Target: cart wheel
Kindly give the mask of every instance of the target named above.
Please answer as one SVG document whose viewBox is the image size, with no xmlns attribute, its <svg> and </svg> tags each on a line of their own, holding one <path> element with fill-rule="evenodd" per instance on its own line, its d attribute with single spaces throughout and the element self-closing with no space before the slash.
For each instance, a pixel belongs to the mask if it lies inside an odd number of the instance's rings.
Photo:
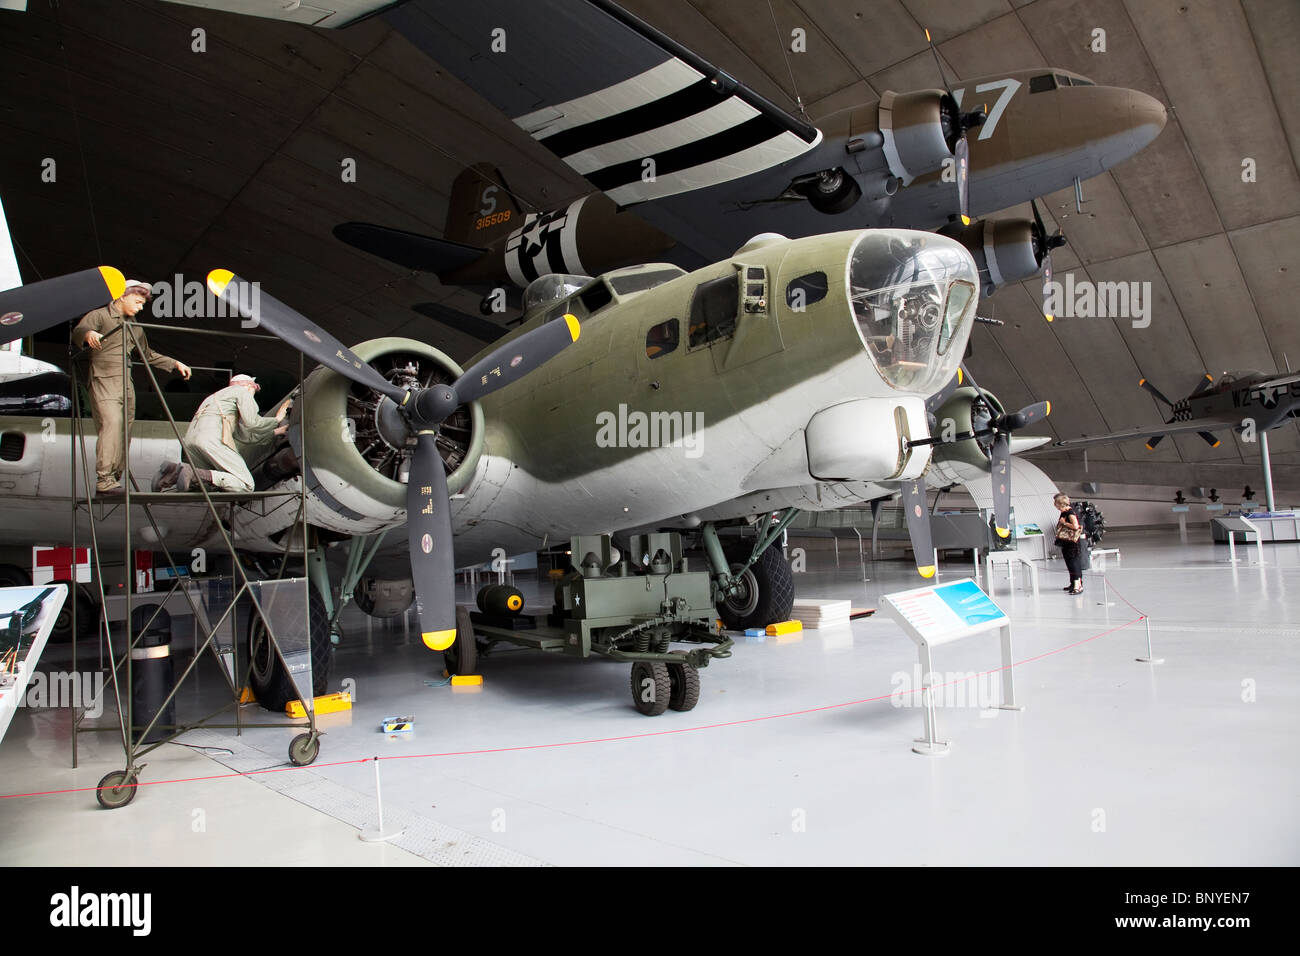
<svg viewBox="0 0 1300 956">
<path fill-rule="evenodd" d="M 291 742 L 289 749 L 289 758 L 291 763 L 296 766 L 305 766 L 314 762 L 318 755 L 320 747 L 319 736 L 309 732 L 296 736 Z"/>
<path fill-rule="evenodd" d="M 675 711 L 691 711 L 698 703 L 700 692 L 700 677 L 697 667 L 687 662 L 669 663 L 668 667 L 671 683 L 671 689 L 668 706 Z"/>
<path fill-rule="evenodd" d="M 671 694 L 671 681 L 668 665 L 660 661 L 637 661 L 632 664 L 630 684 L 635 707 L 642 715 L 655 716 L 662 714 L 669 705 Z"/>
<path fill-rule="evenodd" d="M 135 775 L 124 771 L 115 771 L 107 774 L 99 782 L 96 796 L 99 803 L 104 809 L 114 809 L 126 806 L 133 800 L 137 790 Z"/>
<path fill-rule="evenodd" d="M 456 612 L 456 636 L 454 642 L 444 653 L 444 664 L 449 675 L 468 675 L 477 673 L 478 650 L 469 609 L 458 606 Z"/>
</svg>

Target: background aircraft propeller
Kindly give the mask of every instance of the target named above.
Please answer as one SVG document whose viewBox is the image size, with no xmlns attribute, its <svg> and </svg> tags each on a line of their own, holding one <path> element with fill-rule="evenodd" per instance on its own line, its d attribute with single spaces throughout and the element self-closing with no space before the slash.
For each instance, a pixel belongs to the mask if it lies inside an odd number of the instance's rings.
<svg viewBox="0 0 1300 956">
<path fill-rule="evenodd" d="M 1034 220 L 1032 239 L 1034 253 L 1042 268 L 1043 279 L 1044 315 L 1047 321 L 1052 322 L 1056 316 L 1047 308 L 1047 301 L 1050 296 L 1049 285 L 1052 279 L 1051 250 L 1065 245 L 1067 241 L 1058 227 L 1055 233 L 1049 235 L 1035 201 L 1031 200 L 1031 208 Z"/>
<path fill-rule="evenodd" d="M 944 71 L 936 48 L 929 31 L 925 29 L 925 37 L 934 58 L 941 81 L 950 101 L 945 104 L 951 112 L 945 111 L 945 119 L 950 121 L 945 125 L 955 129 L 957 134 L 956 142 L 952 144 L 955 166 L 955 173 L 958 190 L 958 212 L 963 226 L 969 225 L 971 221 L 969 214 L 969 145 L 966 134 L 969 129 L 982 125 L 987 120 L 987 110 L 982 108 L 965 113 L 960 112 L 960 107 Z"/>
<path fill-rule="evenodd" d="M 503 343 L 450 384 L 407 390 L 394 385 L 329 333 L 293 309 L 223 269 L 208 275 L 208 286 L 214 295 L 320 364 L 384 396 L 377 413 L 381 428 L 394 444 L 415 443 L 407 487 L 408 548 L 422 638 L 432 650 L 445 650 L 455 640 L 454 559 L 446 471 L 435 444 L 438 426 L 461 405 L 476 400 L 515 381 L 544 364 L 577 339 L 581 330 L 575 316 L 567 315 Z"/>
<path fill-rule="evenodd" d="M 121 272 L 110 266 L 101 266 L 24 285 L 0 293 L 0 344 L 37 333 L 63 322 L 77 318 L 120 297 L 125 289 L 125 280 Z"/>
</svg>

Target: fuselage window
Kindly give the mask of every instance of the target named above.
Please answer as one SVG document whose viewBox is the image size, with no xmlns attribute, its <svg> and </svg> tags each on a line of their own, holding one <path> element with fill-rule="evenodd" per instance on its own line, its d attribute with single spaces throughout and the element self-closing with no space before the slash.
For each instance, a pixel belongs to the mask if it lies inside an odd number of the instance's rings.
<svg viewBox="0 0 1300 956">
<path fill-rule="evenodd" d="M 689 329 L 689 347 L 694 348 L 734 335 L 739 306 L 739 289 L 736 275 L 730 275 L 702 283 L 697 287 L 691 306 Z"/>
<path fill-rule="evenodd" d="M 648 331 L 646 339 L 646 354 L 651 360 L 663 357 L 677 349 L 680 340 L 679 321 L 676 317 L 660 323 L 654 326 Z"/>
<path fill-rule="evenodd" d="M 1032 94 L 1056 89 L 1056 82 L 1053 74 L 1045 74 L 1031 78 L 1028 91 Z"/>
<path fill-rule="evenodd" d="M 797 312 L 802 311 L 804 307 L 822 300 L 828 294 L 828 280 L 825 273 L 818 271 L 795 278 L 787 286 L 785 293 L 788 307 Z"/>
</svg>

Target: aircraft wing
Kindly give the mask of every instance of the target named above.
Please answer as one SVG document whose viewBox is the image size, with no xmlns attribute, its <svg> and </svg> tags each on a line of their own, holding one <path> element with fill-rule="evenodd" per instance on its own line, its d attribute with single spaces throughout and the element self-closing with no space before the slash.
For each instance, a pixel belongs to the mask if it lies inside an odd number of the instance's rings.
<svg viewBox="0 0 1300 956">
<path fill-rule="evenodd" d="M 620 206 L 677 194 L 751 175 L 802 155 L 820 141 L 821 132 L 783 110 L 609 0 L 477 0 L 456 2 L 403 4 L 388 11 L 384 17 L 432 59 L 480 93 L 520 127 Z"/>
<path fill-rule="evenodd" d="M 392 26 L 444 68 L 488 100 L 516 124 L 621 207 L 720 184 L 767 170 L 803 155 L 821 141 L 821 131 L 774 104 L 609 0 L 427 0 L 389 4 L 372 0 L 311 0 L 286 13 L 270 0 L 180 0 L 193 5 L 335 27 L 380 10 Z"/>
<path fill-rule="evenodd" d="M 167 0 L 174 3 L 319 27 L 339 28 L 364 18 L 392 5 L 393 0 L 309 0 L 297 3 L 286 0 L 279 2 L 275 0 Z"/>
<path fill-rule="evenodd" d="M 1119 442 L 1134 439 L 1148 439 L 1159 436 L 1187 433 L 1205 432 L 1210 433 L 1240 426 L 1240 418 L 1231 416 L 1209 417 L 1171 423 L 1136 427 L 1102 435 L 1060 440 L 1049 446 L 1053 448 L 1073 448 L 1099 444 Z"/>
</svg>

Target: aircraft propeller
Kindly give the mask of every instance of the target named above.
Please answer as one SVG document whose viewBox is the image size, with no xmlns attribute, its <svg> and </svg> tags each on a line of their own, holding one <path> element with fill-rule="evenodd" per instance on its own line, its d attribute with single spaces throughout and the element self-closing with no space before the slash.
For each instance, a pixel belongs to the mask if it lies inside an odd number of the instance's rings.
<svg viewBox="0 0 1300 956">
<path fill-rule="evenodd" d="M 1175 403 L 1170 400 L 1155 386 L 1144 378 L 1139 381 L 1139 386 L 1172 410 Z M 1195 397 L 1199 395 L 1213 384 L 1213 377 L 1207 373 L 1200 381 L 1189 397 Z M 1197 431 L 1198 436 L 1212 448 L 1217 448 L 1221 443 L 1219 439 L 1211 433 L 1206 431 Z M 1146 440 L 1145 445 L 1148 450 L 1154 450 L 1164 438 L 1164 434 L 1156 434 L 1151 436 Z"/>
<path fill-rule="evenodd" d="M 960 107 L 944 71 L 936 48 L 928 29 L 924 29 L 926 40 L 934 58 L 939 75 L 949 99 L 954 115 L 954 124 L 958 131 L 958 137 L 953 149 L 956 179 L 958 190 L 958 203 L 960 220 L 963 226 L 969 225 L 971 221 L 969 214 L 969 145 L 966 134 L 969 129 L 982 125 L 987 120 L 987 110 L 983 108 L 964 113 L 960 112 Z"/>
<path fill-rule="evenodd" d="M 81 316 L 120 297 L 125 289 L 125 279 L 122 273 L 113 267 L 102 266 L 31 283 L 0 292 L 0 344 L 37 333 L 58 324 Z"/>
<path fill-rule="evenodd" d="M 969 380 L 989 414 L 988 423 L 983 427 L 945 437 L 941 435 L 909 442 L 909 447 L 955 443 L 990 436 L 988 455 L 992 480 L 995 531 L 1003 539 L 1010 536 L 1010 438 L 1013 433 L 1048 416 L 1051 410 L 1050 401 L 1037 402 L 1010 413 L 997 414 L 996 406 L 966 369 L 960 367 L 958 376 L 927 402 L 927 410 L 935 413 L 961 381 L 962 376 Z M 929 528 L 926 520 L 922 542 L 926 546 L 925 555 L 929 555 Z M 923 477 L 912 484 L 919 484 L 920 500 L 924 501 L 925 488 Z M 909 534 L 914 530 L 910 522 L 919 518 L 912 515 L 913 509 L 908 504 Z M 913 549 L 921 559 L 917 548 L 918 538 L 913 534 Z M 904 497 L 906 502 L 910 489 L 905 484 Z M 928 577 L 923 567 L 917 566 L 922 575 Z"/>
<path fill-rule="evenodd" d="M 1033 213 L 1034 221 L 1032 240 L 1035 254 L 1041 264 L 1043 277 L 1044 316 L 1049 323 L 1056 317 L 1047 308 L 1047 301 L 1050 296 L 1049 285 L 1052 279 L 1051 250 L 1065 245 L 1067 241 L 1059 228 L 1052 235 L 1048 234 L 1035 201 L 1031 200 L 1031 209 Z"/>
<path fill-rule="evenodd" d="M 251 295 L 246 282 L 227 270 L 215 270 L 206 278 L 210 292 L 245 314 L 253 301 L 259 304 L 248 317 L 323 366 L 383 395 L 378 412 L 379 426 L 395 445 L 415 443 L 407 487 L 408 548 L 422 638 L 432 650 L 444 650 L 455 641 L 454 563 L 449 498 L 444 465 L 434 443 L 439 425 L 461 405 L 476 400 L 536 370 L 577 339 L 581 328 L 572 314 L 548 323 L 500 345 L 452 383 L 408 390 L 394 384 L 322 328 L 265 292 Z"/>
</svg>

